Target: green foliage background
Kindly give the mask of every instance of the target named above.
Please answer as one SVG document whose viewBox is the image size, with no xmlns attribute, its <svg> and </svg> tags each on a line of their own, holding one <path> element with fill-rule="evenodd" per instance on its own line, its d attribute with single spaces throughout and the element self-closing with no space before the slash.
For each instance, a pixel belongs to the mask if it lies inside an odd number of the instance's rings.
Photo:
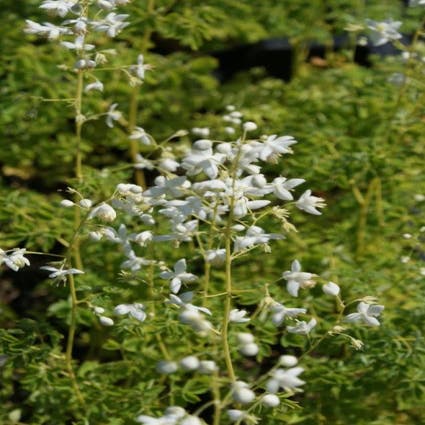
<svg viewBox="0 0 425 425">
<path fill-rule="evenodd" d="M 363 22 L 363 18 L 404 20 L 402 30 L 408 34 L 418 28 L 423 8 L 404 9 L 399 1 L 332 1 L 328 2 L 224 0 L 194 1 L 134 1 L 128 8 L 132 23 L 112 46 L 106 38 L 101 47 L 117 49 L 109 64 L 134 63 L 138 53 L 144 51 L 147 63 L 154 65 L 139 93 L 138 123 L 160 141 L 180 129 L 206 126 L 223 138 L 221 116 L 227 104 L 234 104 L 266 134 L 292 134 L 299 142 L 292 157 L 285 160 L 283 171 L 271 166 L 269 172 L 306 178 L 310 187 L 326 199 L 328 206 L 321 217 L 294 216 L 299 232 L 278 243 L 263 263 L 240 264 L 238 279 L 261 288 L 261 279 L 252 283 L 252 276 L 270 275 L 271 282 L 297 257 L 307 269 L 323 273 L 323 277 L 340 283 L 345 298 L 375 295 L 386 308 L 381 329 L 354 334 L 366 343 L 360 353 L 340 346 L 338 339 L 323 343 L 306 360 L 305 393 L 295 399 L 302 406 L 267 418 L 264 424 L 363 424 L 384 425 L 425 423 L 424 277 L 419 268 L 424 267 L 424 203 L 413 196 L 425 193 L 423 162 L 425 155 L 423 69 L 408 68 L 410 83 L 401 87 L 387 81 L 392 72 L 402 72 L 406 66 L 398 57 L 374 57 L 372 68 L 361 67 L 353 62 L 353 46 L 332 53 L 333 35 L 342 34 L 347 24 Z M 32 250 L 60 253 L 72 230 L 72 214 L 58 207 L 67 186 L 78 187 L 73 179 L 74 133 L 73 111 L 67 103 L 43 100 L 72 98 L 73 74 L 58 70 L 58 64 L 71 62 L 68 54 L 53 44 L 23 36 L 24 19 L 45 20 L 35 0 L 20 2 L 4 0 L 0 18 L 2 36 L 0 127 L 2 146 L 0 150 L 0 246 L 5 249 L 23 245 Z M 33 424 L 76 423 L 75 414 L 80 408 L 64 375 L 63 347 L 69 312 L 67 288 L 52 286 L 36 268 L 44 262 L 33 255 L 31 270 L 14 275 L 4 271 L 0 281 L 0 356 L 7 356 L 7 362 L 0 361 L 0 422 Z M 180 404 L 194 405 L 209 391 L 207 378 L 178 376 L 174 381 L 157 384 L 153 365 L 161 358 L 155 343 L 155 329 L 167 323 L 165 340 L 179 358 L 187 354 L 179 345 L 182 329 L 176 320 L 157 315 L 152 324 L 142 327 L 126 322 L 114 332 L 100 327 L 90 313 L 79 316 L 79 335 L 77 343 L 78 375 L 90 409 L 91 424 L 128 424 L 145 408 L 156 413 L 167 386 L 182 386 Z M 127 129 L 122 125 L 108 132 L 102 120 L 91 123 L 85 128 L 83 149 L 86 180 L 80 189 L 97 201 L 109 195 L 117 183 L 132 178 L 132 173 L 123 166 L 129 161 Z M 211 52 L 274 37 L 288 37 L 294 47 L 295 74 L 289 83 L 269 77 L 263 68 L 250 69 L 222 84 L 213 76 L 218 64 Z M 121 256 L 105 247 L 89 244 L 83 247 L 88 269 L 79 290 L 106 306 L 145 297 L 142 282 L 117 275 Z M 105 74 L 106 92 L 84 105 L 92 113 L 99 113 L 115 100 L 123 111 L 128 111 L 131 93 L 127 77 L 120 71 Z M 306 61 L 306 47 L 312 39 L 329 47 L 325 62 Z M 271 329 L 264 329 L 262 357 L 274 359 L 279 342 Z M 240 306 L 251 306 L 259 302 L 259 298 L 239 298 Z M 164 250 L 171 262 L 182 255 Z M 171 143 L 189 143 L 190 135 Z M 318 310 L 329 310 L 328 300 Z M 399 260 L 407 255 L 411 260 L 405 264 Z M 276 297 L 285 291 L 273 287 Z M 402 239 L 405 232 L 415 237 Z"/>
</svg>

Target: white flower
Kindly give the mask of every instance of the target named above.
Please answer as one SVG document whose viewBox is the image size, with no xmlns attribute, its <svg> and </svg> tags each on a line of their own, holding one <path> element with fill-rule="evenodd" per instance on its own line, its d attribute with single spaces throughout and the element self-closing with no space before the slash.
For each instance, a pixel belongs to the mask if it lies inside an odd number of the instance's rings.
<svg viewBox="0 0 425 425">
<path fill-rule="evenodd" d="M 380 326 L 380 324 L 376 317 L 379 316 L 384 309 L 384 306 L 380 305 L 374 305 L 368 304 L 364 302 L 360 302 L 357 307 L 357 313 L 353 313 L 346 316 L 345 320 L 348 322 L 360 322 L 373 327 Z"/>
<path fill-rule="evenodd" d="M 54 40 L 59 38 L 63 34 L 69 34 L 71 31 L 67 28 L 57 26 L 47 22 L 42 24 L 30 20 L 26 20 L 27 25 L 24 30 L 25 33 L 30 34 L 34 34 L 47 37 L 50 40 Z"/>
<path fill-rule="evenodd" d="M 54 13 L 55 14 L 59 15 L 60 17 L 64 17 L 78 2 L 78 0 L 46 0 L 41 4 L 40 9 L 45 9 Z"/>
<path fill-rule="evenodd" d="M 261 402 L 265 407 L 277 407 L 280 403 L 280 399 L 274 394 L 267 394 L 262 397 Z"/>
<path fill-rule="evenodd" d="M 317 324 L 317 321 L 313 317 L 308 323 L 304 321 L 297 321 L 296 325 L 292 326 L 287 326 L 286 330 L 290 333 L 307 335 Z"/>
<path fill-rule="evenodd" d="M 394 21 L 391 19 L 385 21 L 379 22 L 370 19 L 366 19 L 366 23 L 367 27 L 371 30 L 371 41 L 375 46 L 379 46 L 387 43 L 393 41 L 400 39 L 402 36 L 398 31 L 399 27 L 401 26 L 402 22 L 398 21 Z"/>
<path fill-rule="evenodd" d="M 54 267 L 48 266 L 43 266 L 39 269 L 45 270 L 49 272 L 51 272 L 48 277 L 52 279 L 54 279 L 58 278 L 61 280 L 65 280 L 65 276 L 69 275 L 84 274 L 84 272 L 75 268 L 67 269 L 59 269 Z"/>
<path fill-rule="evenodd" d="M 88 219 L 92 219 L 95 217 L 99 218 L 101 220 L 106 222 L 110 222 L 114 221 L 116 217 L 116 213 L 114 209 L 109 205 L 105 203 L 101 203 L 93 209 L 92 210 L 88 215 Z"/>
<path fill-rule="evenodd" d="M 338 296 L 340 292 L 340 287 L 335 283 L 330 281 L 322 286 L 322 289 L 325 294 L 333 296 Z"/>
<path fill-rule="evenodd" d="M 272 313 L 272 322 L 277 326 L 278 326 L 282 323 L 286 316 L 287 317 L 295 317 L 300 314 L 305 314 L 307 310 L 304 308 L 288 308 L 283 305 L 279 303 L 274 303 L 271 309 Z"/>
<path fill-rule="evenodd" d="M 287 289 L 290 295 L 297 297 L 300 288 L 307 288 L 312 286 L 316 283 L 312 280 L 316 275 L 311 273 L 303 272 L 301 270 L 301 266 L 298 260 L 293 260 L 291 267 L 291 271 L 286 271 L 281 275 L 287 282 Z"/>
<path fill-rule="evenodd" d="M 323 198 L 317 197 L 311 195 L 311 190 L 306 190 L 296 202 L 297 208 L 311 214 L 316 215 L 321 215 L 321 212 L 316 209 L 318 208 L 322 208 L 326 205 Z"/>
<path fill-rule="evenodd" d="M 224 249 L 219 249 L 215 250 L 207 250 L 205 254 L 205 261 L 215 266 L 217 266 L 222 265 L 225 261 L 226 254 L 226 250 Z"/>
<path fill-rule="evenodd" d="M 254 146 L 259 159 L 270 162 L 276 162 L 280 155 L 284 154 L 288 154 L 293 152 L 290 146 L 298 142 L 291 136 L 283 136 L 277 137 L 276 135 L 268 136 L 264 143 L 257 142 Z"/>
<path fill-rule="evenodd" d="M 160 277 L 163 279 L 171 279 L 170 288 L 173 293 L 178 293 L 180 289 L 183 282 L 193 282 L 198 278 L 193 274 L 186 272 L 186 259 L 180 259 L 175 263 L 174 268 L 174 272 L 165 271 L 160 273 Z"/>
<path fill-rule="evenodd" d="M 249 321 L 250 321 L 250 319 L 245 317 L 247 313 L 247 311 L 245 310 L 233 309 L 232 311 L 231 309 L 229 316 L 229 320 L 230 322 L 239 323 L 245 323 Z"/>
<path fill-rule="evenodd" d="M 187 175 L 195 175 L 201 173 L 202 171 L 211 179 L 215 179 L 218 174 L 218 165 L 224 161 L 225 157 L 223 154 L 217 153 L 213 154 L 212 143 L 210 140 L 202 139 L 194 142 L 192 149 L 183 160 L 182 167 L 187 170 Z"/>
<path fill-rule="evenodd" d="M 118 105 L 119 104 L 115 103 L 111 105 L 110 106 L 108 111 L 106 114 L 106 123 L 108 127 L 113 128 L 114 126 L 114 121 L 119 121 L 122 117 L 122 113 L 116 109 Z"/>
<path fill-rule="evenodd" d="M 144 305 L 139 303 L 136 303 L 132 304 L 121 304 L 115 307 L 114 310 L 115 314 L 122 315 L 128 315 L 141 322 L 145 320 L 147 315 L 146 314 L 144 310 Z"/>
<path fill-rule="evenodd" d="M 73 43 L 65 41 L 61 42 L 61 44 L 65 47 L 70 50 L 83 51 L 89 51 L 94 49 L 95 47 L 94 45 L 85 43 L 85 36 L 83 35 L 79 35 L 75 40 Z"/>
<path fill-rule="evenodd" d="M 303 179 L 290 179 L 288 180 L 284 177 L 279 177 L 274 179 L 271 185 L 273 189 L 274 195 L 278 198 L 282 200 L 293 200 L 293 196 L 290 191 L 299 185 L 306 181 Z"/>
<path fill-rule="evenodd" d="M 147 134 L 143 128 L 139 127 L 135 127 L 135 128 L 129 137 L 132 140 L 137 140 L 142 144 L 146 146 L 148 146 L 152 144 L 152 138 Z"/>
<path fill-rule="evenodd" d="M 136 75 L 140 80 L 144 80 L 145 76 L 145 70 L 148 70 L 152 67 L 148 66 L 150 65 L 144 64 L 144 58 L 143 54 L 139 54 L 138 57 L 137 61 L 137 65 L 132 65 L 130 68 L 131 71 L 136 74 Z"/>
<path fill-rule="evenodd" d="M 295 367 L 286 370 L 284 369 L 277 369 L 272 372 L 272 379 L 268 380 L 266 384 L 267 390 L 271 393 L 275 393 L 279 391 L 279 388 L 282 388 L 287 391 L 291 391 L 306 383 L 297 377 L 305 370 L 300 367 Z"/>
<path fill-rule="evenodd" d="M 18 271 L 19 269 L 30 265 L 30 263 L 28 259 L 24 257 L 26 249 L 14 249 L 11 254 L 8 254 L 4 251 L 0 249 L 0 264 L 4 263 L 8 267 L 14 271 Z"/>
<path fill-rule="evenodd" d="M 117 14 L 111 11 L 102 21 L 98 22 L 92 22 L 93 26 L 96 31 L 105 32 L 108 36 L 112 38 L 116 36 L 122 29 L 130 24 L 124 20 L 130 15 L 124 14 Z"/>
<path fill-rule="evenodd" d="M 84 91 L 87 92 L 94 90 L 100 91 L 102 92 L 104 88 L 104 86 L 102 82 L 98 80 L 97 80 L 94 82 L 86 85 Z"/>
</svg>

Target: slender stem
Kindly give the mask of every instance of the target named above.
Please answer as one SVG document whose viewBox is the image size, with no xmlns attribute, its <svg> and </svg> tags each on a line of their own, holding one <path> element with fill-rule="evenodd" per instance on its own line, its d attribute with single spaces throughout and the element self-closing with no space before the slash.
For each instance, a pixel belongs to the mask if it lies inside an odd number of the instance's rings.
<svg viewBox="0 0 425 425">
<path fill-rule="evenodd" d="M 241 153 L 241 147 L 245 139 L 246 135 L 245 131 L 240 141 L 239 148 L 231 171 L 232 185 L 232 192 L 230 198 L 229 212 L 224 234 L 225 240 L 225 249 L 226 253 L 225 268 L 225 288 L 226 294 L 222 327 L 222 339 L 225 362 L 229 377 L 232 382 L 236 382 L 236 378 L 232 362 L 230 348 L 228 338 L 228 330 L 230 313 L 232 304 L 231 300 L 232 296 L 232 256 L 231 245 L 232 241 L 231 237 L 232 233 L 232 227 L 234 219 L 235 191 L 238 165 Z"/>
<path fill-rule="evenodd" d="M 77 317 L 77 306 L 78 302 L 76 292 L 74 278 L 72 274 L 68 274 L 68 282 L 70 290 L 71 298 L 71 316 L 69 329 L 68 334 L 65 357 L 66 365 L 76 396 L 81 405 L 84 406 L 85 404 L 84 400 L 80 391 L 76 378 L 72 365 L 72 354 L 75 336 Z"/>
</svg>

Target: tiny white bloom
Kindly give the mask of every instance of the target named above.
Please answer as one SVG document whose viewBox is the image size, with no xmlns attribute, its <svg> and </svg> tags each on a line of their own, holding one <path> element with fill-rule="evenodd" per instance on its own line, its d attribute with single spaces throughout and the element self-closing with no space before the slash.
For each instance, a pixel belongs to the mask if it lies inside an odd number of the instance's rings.
<svg viewBox="0 0 425 425">
<path fill-rule="evenodd" d="M 286 330 L 290 333 L 307 335 L 317 324 L 317 321 L 313 317 L 308 323 L 304 321 L 297 321 L 296 325 L 292 326 L 287 326 Z"/>
<path fill-rule="evenodd" d="M 117 103 L 113 103 L 115 104 L 111 104 L 106 114 L 106 123 L 108 127 L 113 128 L 114 126 L 114 121 L 119 121 L 122 117 L 122 113 L 116 109 L 118 105 Z"/>
<path fill-rule="evenodd" d="M 314 286 L 315 283 L 313 279 L 318 275 L 301 271 L 301 265 L 298 260 L 294 260 L 291 265 L 291 271 L 286 271 L 281 275 L 287 282 L 287 290 L 291 296 L 297 297 L 300 288 L 308 288 Z"/>
<path fill-rule="evenodd" d="M 317 215 L 321 215 L 321 212 L 316 208 L 321 208 L 325 207 L 325 203 L 323 198 L 317 197 L 311 195 L 311 190 L 306 190 L 296 202 L 296 207 L 310 214 Z"/>
<path fill-rule="evenodd" d="M 160 277 L 163 279 L 171 279 L 170 288 L 173 293 L 178 293 L 180 289 L 183 282 L 193 282 L 198 278 L 193 274 L 186 272 L 186 259 L 180 259 L 175 263 L 174 268 L 174 272 L 165 271 L 160 273 Z"/>
<path fill-rule="evenodd" d="M 26 253 L 26 249 L 14 249 L 11 254 L 7 254 L 7 253 L 0 249 L 0 264 L 4 263 L 8 267 L 14 271 L 18 271 L 19 269 L 30 265 L 29 260 L 23 255 Z"/>
<path fill-rule="evenodd" d="M 231 309 L 229 316 L 229 320 L 230 322 L 239 323 L 245 323 L 249 321 L 250 321 L 250 319 L 246 317 L 247 311 L 245 310 L 233 309 L 232 311 Z"/>
<path fill-rule="evenodd" d="M 93 91 L 91 90 L 96 90 L 102 92 L 104 88 L 104 87 L 103 83 L 98 80 L 97 80 L 94 82 L 86 85 L 86 86 L 84 90 L 86 92 Z"/>
<path fill-rule="evenodd" d="M 304 385 L 306 383 L 297 377 L 305 370 L 300 367 L 295 367 L 286 370 L 284 369 L 278 369 L 272 372 L 272 378 L 267 381 L 266 385 L 267 389 L 270 393 L 274 393 L 278 392 L 279 388 L 283 388 L 284 390 L 289 391 L 296 389 L 300 386 Z"/>
<path fill-rule="evenodd" d="M 384 309 L 384 306 L 378 305 L 368 304 L 364 302 L 360 302 L 357 307 L 357 313 L 353 313 L 346 316 L 345 320 L 348 322 L 354 322 L 354 323 L 358 322 L 363 323 L 369 326 L 375 327 L 380 326 L 380 324 L 376 317 L 378 317 Z"/>
<path fill-rule="evenodd" d="M 147 316 L 144 310 L 144 305 L 139 303 L 135 303 L 133 304 L 121 304 L 115 307 L 114 310 L 115 314 L 122 315 L 128 315 L 141 322 L 145 320 Z"/>
<path fill-rule="evenodd" d="M 65 280 L 65 276 L 69 275 L 80 274 L 84 274 L 84 272 L 75 268 L 67 269 L 62 269 L 64 268 L 59 269 L 54 267 L 48 266 L 44 266 L 40 267 L 40 269 L 45 270 L 49 272 L 51 272 L 48 277 L 52 279 L 54 279 L 58 278 L 61 280 Z"/>
</svg>

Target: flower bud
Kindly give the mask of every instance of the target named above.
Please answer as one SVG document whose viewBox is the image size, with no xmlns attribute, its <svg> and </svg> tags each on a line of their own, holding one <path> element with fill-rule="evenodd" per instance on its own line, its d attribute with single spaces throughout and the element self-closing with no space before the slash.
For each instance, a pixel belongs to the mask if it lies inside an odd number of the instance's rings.
<svg viewBox="0 0 425 425">
<path fill-rule="evenodd" d="M 177 371 L 178 370 L 178 366 L 176 362 L 170 361 L 166 361 L 164 360 L 157 363 L 156 369 L 159 373 L 164 374 L 171 374 Z"/>
<path fill-rule="evenodd" d="M 233 390 L 233 399 L 237 402 L 242 404 L 246 404 L 250 403 L 255 400 L 255 393 L 250 389 L 249 388 L 248 384 L 242 381 L 238 381 L 234 383 Z"/>
<path fill-rule="evenodd" d="M 255 131 L 257 129 L 257 125 L 253 122 L 249 121 L 243 124 L 243 128 L 246 132 Z"/>
<path fill-rule="evenodd" d="M 188 356 L 180 360 L 180 365 L 184 371 L 192 371 L 198 369 L 199 365 L 200 367 L 200 362 L 198 358 L 195 356 Z"/>
<path fill-rule="evenodd" d="M 61 206 L 67 208 L 71 207 L 75 205 L 74 202 L 73 202 L 69 200 L 65 199 L 60 202 L 60 204 Z"/>
<path fill-rule="evenodd" d="M 289 355 L 281 355 L 279 359 L 279 364 L 285 367 L 290 367 L 288 368 L 295 366 L 298 362 L 297 358 L 295 356 Z"/>
<path fill-rule="evenodd" d="M 237 335 L 237 339 L 240 345 L 246 345 L 254 342 L 254 337 L 252 334 L 248 333 L 238 333 Z"/>
<path fill-rule="evenodd" d="M 83 208 L 87 208 L 85 209 L 91 208 L 91 207 L 93 203 L 90 199 L 83 199 L 79 201 L 79 205 Z"/>
<path fill-rule="evenodd" d="M 239 350 L 240 353 L 246 356 L 254 356 L 258 354 L 259 348 L 257 344 L 255 343 L 249 343 L 247 344 L 242 346 Z"/>
<path fill-rule="evenodd" d="M 114 321 L 110 318 L 105 316 L 100 316 L 99 319 L 100 323 L 104 326 L 108 326 L 109 327 L 114 325 Z"/>
<path fill-rule="evenodd" d="M 207 374 L 211 374 L 216 371 L 218 370 L 217 366 L 215 362 L 210 360 L 202 360 L 201 362 L 200 360 L 199 371 L 200 373 Z"/>
<path fill-rule="evenodd" d="M 335 283 L 331 281 L 324 285 L 323 285 L 322 289 L 325 294 L 332 296 L 338 296 L 338 295 L 340 292 L 340 287 Z"/>
<path fill-rule="evenodd" d="M 274 394 L 265 394 L 261 400 L 261 403 L 266 407 L 275 407 L 279 405 L 280 404 L 280 400 L 279 397 Z"/>
</svg>

